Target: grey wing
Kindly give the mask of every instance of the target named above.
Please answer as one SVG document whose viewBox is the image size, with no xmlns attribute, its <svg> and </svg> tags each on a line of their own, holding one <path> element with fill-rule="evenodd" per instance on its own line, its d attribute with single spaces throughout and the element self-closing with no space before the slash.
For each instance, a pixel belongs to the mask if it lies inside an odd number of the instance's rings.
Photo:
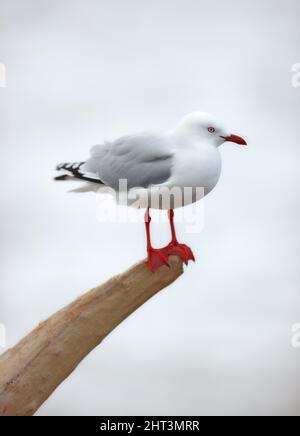
<svg viewBox="0 0 300 436">
<path fill-rule="evenodd" d="M 163 183 L 169 179 L 171 175 L 173 160 L 173 154 L 167 141 L 163 135 L 146 134 L 148 133 L 123 137 L 111 143 L 106 143 L 101 146 L 95 146 L 92 150 L 91 157 L 85 164 L 85 171 L 96 174 L 107 185 L 117 190 L 119 186 L 119 179 L 127 179 L 128 188 L 139 187 L 148 188 L 149 186 Z"/>
</svg>

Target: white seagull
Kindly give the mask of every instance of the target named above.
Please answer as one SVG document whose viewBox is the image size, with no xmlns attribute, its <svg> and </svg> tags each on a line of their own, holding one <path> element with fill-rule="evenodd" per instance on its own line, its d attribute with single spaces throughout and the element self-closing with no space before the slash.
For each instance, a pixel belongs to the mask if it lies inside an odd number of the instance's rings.
<svg viewBox="0 0 300 436">
<path fill-rule="evenodd" d="M 111 187 L 120 195 L 120 180 L 126 180 L 126 189 L 127 198 L 134 198 L 139 197 L 138 207 L 146 207 L 145 219 L 147 240 L 148 266 L 152 272 L 162 265 L 168 265 L 168 256 L 172 254 L 181 257 L 186 264 L 190 260 L 195 260 L 191 249 L 177 240 L 174 223 L 174 208 L 181 207 L 199 200 L 203 195 L 207 195 L 217 185 L 221 172 L 221 157 L 219 151 L 219 146 L 228 141 L 243 145 L 248 145 L 244 139 L 228 132 L 225 128 L 216 118 L 209 114 L 201 112 L 195 112 L 185 116 L 173 130 L 162 132 L 148 132 L 134 134 L 122 137 L 112 142 L 106 142 L 102 145 L 97 145 L 92 148 L 90 157 L 87 161 L 78 163 L 62 163 L 56 167 L 60 173 L 56 180 L 77 179 L 83 180 L 89 183 L 86 190 L 95 190 L 95 186 L 100 187 Z M 166 247 L 159 249 L 152 247 L 150 233 L 150 208 L 168 209 L 172 240 Z M 169 201 L 161 202 L 162 193 L 167 191 L 173 193 L 177 188 L 183 195 L 188 188 L 192 190 L 188 200 L 182 198 L 174 200 L 174 194 L 169 196 Z M 197 195 L 197 188 L 201 188 L 202 196 Z M 128 200 L 127 204 L 132 206 L 135 202 Z"/>
</svg>

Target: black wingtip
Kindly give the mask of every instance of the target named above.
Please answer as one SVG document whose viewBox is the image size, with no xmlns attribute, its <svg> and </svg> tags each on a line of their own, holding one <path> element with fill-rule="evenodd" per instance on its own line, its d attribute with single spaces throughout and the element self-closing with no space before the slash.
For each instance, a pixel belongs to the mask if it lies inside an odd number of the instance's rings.
<svg viewBox="0 0 300 436">
<path fill-rule="evenodd" d="M 56 181 L 63 181 L 67 179 L 68 177 L 68 175 L 60 175 L 62 176 L 58 176 L 53 179 Z"/>
<path fill-rule="evenodd" d="M 60 170 L 64 169 L 65 165 L 68 165 L 65 163 L 61 163 L 57 165 L 55 169 L 56 171 L 60 171 Z"/>
</svg>

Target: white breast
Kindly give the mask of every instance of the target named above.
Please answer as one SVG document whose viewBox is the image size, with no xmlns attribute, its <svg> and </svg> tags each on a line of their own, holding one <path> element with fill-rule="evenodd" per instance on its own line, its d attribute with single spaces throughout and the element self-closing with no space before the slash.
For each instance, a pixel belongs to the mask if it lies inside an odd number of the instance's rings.
<svg viewBox="0 0 300 436">
<path fill-rule="evenodd" d="M 205 195 L 209 193 L 216 185 L 219 179 L 221 171 L 221 157 L 217 148 L 210 145 L 204 146 L 206 145 L 195 148 L 181 149 L 176 151 L 174 158 L 174 164 L 172 170 L 172 177 L 169 182 L 172 185 L 184 187 L 195 187 L 204 188 Z"/>
<path fill-rule="evenodd" d="M 143 196 L 139 191 L 139 198 L 144 197 L 145 202 L 148 201 L 151 207 L 157 209 L 165 209 L 181 207 L 198 201 L 210 192 L 216 185 L 219 179 L 221 171 L 221 157 L 217 148 L 210 145 L 199 146 L 197 143 L 197 148 L 191 147 L 182 148 L 176 151 L 174 155 L 174 160 L 172 168 L 172 176 L 168 181 L 161 185 L 151 188 L 151 200 L 150 197 L 150 191 L 144 192 Z M 165 201 L 168 197 L 169 201 Z M 163 202 L 160 200 L 164 198 Z"/>
<path fill-rule="evenodd" d="M 210 144 L 199 144 L 198 142 L 194 144 L 185 143 L 183 147 L 174 148 L 174 157 L 171 177 L 164 184 L 153 186 L 148 189 L 135 189 L 131 190 L 134 198 L 139 198 L 138 207 L 149 207 L 157 209 L 165 209 L 181 207 L 195 202 L 199 200 L 209 193 L 216 185 L 219 179 L 221 172 L 221 157 L 218 148 Z M 177 191 L 180 187 L 180 193 Z"/>
</svg>

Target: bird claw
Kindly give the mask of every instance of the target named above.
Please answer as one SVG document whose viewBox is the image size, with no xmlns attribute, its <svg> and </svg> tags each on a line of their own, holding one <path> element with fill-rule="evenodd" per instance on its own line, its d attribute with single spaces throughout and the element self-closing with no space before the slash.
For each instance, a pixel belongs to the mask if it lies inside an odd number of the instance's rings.
<svg viewBox="0 0 300 436">
<path fill-rule="evenodd" d="M 151 248 L 149 249 L 148 250 L 148 264 L 150 271 L 154 272 L 160 267 L 164 265 L 168 266 L 169 268 L 168 258 L 164 251 L 164 249 L 157 249 Z"/>
<path fill-rule="evenodd" d="M 171 255 L 175 255 L 181 258 L 185 263 L 187 265 L 189 260 L 195 261 L 195 258 L 191 248 L 184 244 L 181 244 L 177 242 L 171 242 L 170 244 L 163 249 L 164 252 L 167 256 Z"/>
</svg>

